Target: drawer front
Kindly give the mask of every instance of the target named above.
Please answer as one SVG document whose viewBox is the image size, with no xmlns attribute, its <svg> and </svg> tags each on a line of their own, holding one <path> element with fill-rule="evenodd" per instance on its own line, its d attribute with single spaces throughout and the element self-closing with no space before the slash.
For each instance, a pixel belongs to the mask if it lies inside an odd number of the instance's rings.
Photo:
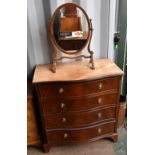
<svg viewBox="0 0 155 155">
<path fill-rule="evenodd" d="M 41 99 L 42 97 L 59 96 L 63 96 L 67 97 L 74 96 L 81 96 L 90 94 L 100 92 L 114 89 L 118 89 L 119 87 L 119 76 L 118 78 L 114 78 L 98 80 L 94 81 L 82 82 L 64 83 L 48 83 L 40 84 L 39 86 L 39 90 L 41 95 Z"/>
<path fill-rule="evenodd" d="M 75 127 L 79 127 L 89 125 L 93 123 L 102 122 L 100 121 L 106 120 L 115 119 L 116 112 L 116 108 L 114 107 L 109 107 L 111 108 L 106 108 L 89 112 L 85 112 L 79 113 L 80 112 L 73 113 L 69 113 L 55 114 L 44 118 L 45 128 L 62 128 Z"/>
<path fill-rule="evenodd" d="M 91 97 L 84 97 L 76 99 L 75 98 L 73 99 L 70 98 L 68 99 L 61 97 L 53 97 L 45 99 L 44 99 L 41 101 L 43 109 L 44 114 L 48 114 L 57 113 L 73 111 L 87 111 L 94 108 L 98 108 L 111 105 L 116 105 L 118 101 L 118 94 L 116 93 L 111 93 L 109 94 L 105 94 L 97 96 Z"/>
<path fill-rule="evenodd" d="M 93 140 L 95 138 L 100 137 L 106 134 L 110 134 L 114 133 L 115 129 L 115 122 L 110 122 L 112 123 L 101 124 L 91 127 L 79 129 L 73 129 L 63 130 L 65 129 L 60 130 L 56 130 L 48 131 L 47 134 L 47 138 L 49 143 L 57 144 L 78 143 L 84 141 L 82 142 Z"/>
</svg>

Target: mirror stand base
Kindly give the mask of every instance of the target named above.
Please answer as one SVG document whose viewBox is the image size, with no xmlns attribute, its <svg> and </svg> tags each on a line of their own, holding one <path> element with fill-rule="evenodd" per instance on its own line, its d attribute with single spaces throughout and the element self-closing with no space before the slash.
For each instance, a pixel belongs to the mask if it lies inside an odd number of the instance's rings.
<svg viewBox="0 0 155 155">
<path fill-rule="evenodd" d="M 54 73 L 56 73 L 56 63 L 52 63 L 51 67 L 51 71 Z"/>
<path fill-rule="evenodd" d="M 91 65 L 92 65 L 91 68 L 93 70 L 95 70 L 94 62 L 92 62 Z"/>
<path fill-rule="evenodd" d="M 93 70 L 95 70 L 94 62 L 92 56 L 91 57 L 89 64 L 90 62 L 90 68 Z"/>
</svg>

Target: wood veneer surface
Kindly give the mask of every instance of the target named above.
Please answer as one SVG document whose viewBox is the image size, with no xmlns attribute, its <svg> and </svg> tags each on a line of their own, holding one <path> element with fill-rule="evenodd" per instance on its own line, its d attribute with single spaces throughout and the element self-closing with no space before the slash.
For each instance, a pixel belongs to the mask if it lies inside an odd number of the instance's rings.
<svg viewBox="0 0 155 155">
<path fill-rule="evenodd" d="M 89 65 L 89 61 L 79 61 L 67 63 L 62 63 L 57 65 L 57 72 L 53 73 L 51 70 L 51 64 L 43 65 L 37 65 L 35 71 L 33 79 L 33 83 L 38 97 L 38 105 L 40 110 L 40 114 L 42 122 L 43 144 L 43 148 L 45 152 L 48 152 L 50 148 L 55 145 L 72 144 L 76 144 L 80 143 L 93 141 L 99 139 L 107 137 L 112 139 L 113 141 L 117 141 L 117 126 L 118 114 L 119 100 L 120 82 L 123 71 L 118 68 L 111 60 L 105 59 L 96 59 L 95 62 L 95 70 L 91 70 Z"/>
<path fill-rule="evenodd" d="M 73 81 L 84 80 L 100 78 L 116 76 L 120 76 L 123 75 L 123 71 L 118 67 L 112 61 L 108 59 L 96 59 L 95 61 L 94 59 L 95 69 L 95 70 L 90 69 L 89 62 L 88 60 L 82 61 L 78 61 L 74 62 L 57 64 L 57 72 L 55 73 L 54 74 L 51 70 L 51 66 L 50 64 L 44 65 L 37 65 L 35 71 L 33 79 L 33 83 L 49 82 L 62 81 Z"/>
</svg>

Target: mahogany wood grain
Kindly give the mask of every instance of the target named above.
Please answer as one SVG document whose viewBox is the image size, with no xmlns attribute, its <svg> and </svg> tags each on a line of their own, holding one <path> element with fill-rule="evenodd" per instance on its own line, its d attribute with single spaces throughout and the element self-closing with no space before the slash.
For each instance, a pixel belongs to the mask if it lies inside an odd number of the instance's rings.
<svg viewBox="0 0 155 155">
<path fill-rule="evenodd" d="M 78 143 L 84 141 L 88 141 L 92 139 L 102 135 L 105 134 L 112 134 L 114 131 L 115 122 L 108 122 L 110 123 L 105 123 L 99 124 L 95 126 L 85 127 L 87 128 L 73 129 L 59 129 L 55 130 L 47 131 L 48 142 L 51 143 L 61 145 L 67 143 Z"/>
<path fill-rule="evenodd" d="M 69 4 L 65 6 L 64 9 L 64 16 L 69 17 L 77 17 L 78 15 L 77 7 L 71 4 L 72 5 Z"/>
<path fill-rule="evenodd" d="M 80 98 L 74 98 L 68 97 L 70 98 L 62 97 L 57 97 L 43 98 L 41 101 L 43 111 L 45 116 L 50 114 L 53 113 L 71 112 L 75 112 L 78 111 L 82 112 L 83 111 L 87 111 L 92 109 L 101 108 L 106 106 L 115 105 L 117 104 L 117 98 L 118 94 L 115 92 L 109 92 L 109 93 L 92 96 L 92 95 Z M 63 106 L 63 107 L 60 106 L 64 105 Z"/>
<path fill-rule="evenodd" d="M 39 86 L 39 90 L 42 95 L 42 97 L 58 96 L 59 97 L 66 96 L 64 97 L 73 96 L 82 96 L 94 93 L 110 90 L 118 90 L 119 86 L 119 77 L 115 77 L 115 78 L 106 79 L 96 80 L 93 81 L 93 80 L 85 82 L 73 83 L 75 82 L 69 83 L 53 83 L 43 84 Z"/>
<path fill-rule="evenodd" d="M 86 112 L 75 112 L 77 113 L 70 112 L 55 114 L 49 115 L 51 116 L 44 117 L 45 128 L 47 129 L 54 128 L 70 128 L 74 126 L 75 127 L 79 127 L 91 125 L 94 123 L 100 122 L 104 120 L 110 120 L 115 119 L 116 109 L 115 107 L 110 107 L 108 108 L 104 108 L 97 110 L 90 111 Z"/>
<path fill-rule="evenodd" d="M 73 143 L 72 141 L 72 143 L 68 142 L 63 143 L 63 145 L 71 145 L 84 143 L 89 142 L 96 141 L 96 140 L 104 138 L 105 140 L 105 138 L 108 139 L 112 140 L 113 142 L 117 142 L 118 138 L 118 134 L 116 133 L 111 133 L 109 134 L 105 134 L 95 137 L 95 138 L 84 141 L 76 142 Z M 59 144 L 48 143 L 44 143 L 46 144 L 43 144 L 43 149 L 45 153 L 50 151 L 50 148 Z"/>
<path fill-rule="evenodd" d="M 81 27 L 82 29 L 81 22 L 81 18 L 79 17 L 62 17 L 60 22 L 61 22 L 60 26 L 61 24 L 60 31 L 63 32 L 67 32 L 78 31 L 82 31 Z"/>
<path fill-rule="evenodd" d="M 108 137 L 114 142 L 117 142 L 118 140 L 118 134 L 114 134 Z"/>
<path fill-rule="evenodd" d="M 73 51 L 71 50 L 77 50 L 84 46 L 86 42 L 87 41 L 82 38 L 81 39 L 75 38 L 77 39 L 73 38 L 71 41 L 71 39 L 67 40 L 63 39 L 61 40 L 60 38 L 59 43 L 59 44 L 64 50 L 71 51 L 69 50 Z M 72 56 L 70 56 L 67 58 L 71 59 L 71 57 L 74 57 Z M 74 59 L 79 57 L 75 56 L 77 55 L 74 56 L 75 58 Z M 64 59 L 62 56 L 61 59 Z"/>
</svg>

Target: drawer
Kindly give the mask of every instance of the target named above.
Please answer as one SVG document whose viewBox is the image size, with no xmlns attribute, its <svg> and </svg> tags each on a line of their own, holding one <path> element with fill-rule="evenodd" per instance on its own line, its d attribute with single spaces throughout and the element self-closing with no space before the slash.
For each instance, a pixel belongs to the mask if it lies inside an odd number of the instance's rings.
<svg viewBox="0 0 155 155">
<path fill-rule="evenodd" d="M 106 134 L 110 134 L 114 133 L 115 129 L 115 122 L 108 122 L 110 123 L 99 124 L 95 126 L 92 126 L 84 128 L 79 128 L 69 129 L 67 130 L 63 129 L 48 131 L 46 132 L 47 136 L 47 139 L 49 143 L 57 144 L 74 143 L 89 141 L 93 140 L 95 138 L 100 137 Z"/>
<path fill-rule="evenodd" d="M 67 97 L 72 96 L 82 96 L 94 93 L 110 90 L 114 89 L 118 89 L 119 87 L 119 77 L 115 77 L 117 78 L 113 78 L 98 80 L 94 80 L 86 82 L 76 82 L 56 83 L 48 83 L 40 84 L 39 86 L 39 90 L 41 98 L 43 97 L 56 96 L 63 96 Z"/>
<path fill-rule="evenodd" d="M 116 107 L 111 107 L 107 108 L 103 108 L 99 110 L 92 111 L 86 112 L 67 113 L 58 114 L 54 114 L 50 116 L 44 117 L 44 120 L 45 128 L 63 128 L 74 127 L 79 127 L 88 125 L 106 120 L 115 119 L 116 111 Z"/>
<path fill-rule="evenodd" d="M 114 92 L 113 93 L 97 95 L 93 97 L 92 96 L 88 97 L 76 98 L 68 98 L 58 97 L 54 97 L 43 99 L 41 100 L 44 116 L 45 114 L 47 115 L 53 113 L 57 113 L 73 111 L 87 111 L 94 108 L 98 108 L 111 105 L 116 105 L 118 101 L 118 93 Z"/>
</svg>

